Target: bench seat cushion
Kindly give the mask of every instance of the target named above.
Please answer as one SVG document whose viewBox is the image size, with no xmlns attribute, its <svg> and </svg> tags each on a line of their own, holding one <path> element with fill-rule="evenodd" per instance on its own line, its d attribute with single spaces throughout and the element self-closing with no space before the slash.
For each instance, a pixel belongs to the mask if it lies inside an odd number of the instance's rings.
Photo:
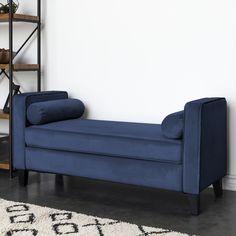
<svg viewBox="0 0 236 236">
<path fill-rule="evenodd" d="M 178 140 L 168 139 L 163 136 L 161 130 L 161 126 L 157 124 L 131 123 L 127 122 L 101 121 L 97 120 L 79 119 L 72 119 L 70 120 L 61 121 L 40 125 L 35 125 L 26 128 L 25 137 L 25 142 L 28 147 L 35 147 L 53 150 L 58 150 L 91 154 L 112 156 L 153 161 L 169 162 L 173 162 L 177 164 L 181 163 L 182 144 L 182 140 Z"/>
</svg>

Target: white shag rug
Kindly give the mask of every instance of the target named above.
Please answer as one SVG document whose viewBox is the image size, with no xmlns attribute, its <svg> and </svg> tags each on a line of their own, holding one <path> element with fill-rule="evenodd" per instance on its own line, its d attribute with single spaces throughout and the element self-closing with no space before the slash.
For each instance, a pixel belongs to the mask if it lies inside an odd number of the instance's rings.
<svg viewBox="0 0 236 236">
<path fill-rule="evenodd" d="M 187 234 L 183 234 L 166 229 L 150 227 L 132 224 L 111 219 L 101 218 L 87 215 L 44 207 L 23 203 L 8 201 L 0 199 L 0 236 L 52 236 L 61 235 L 76 236 L 74 235 L 83 236 L 157 236 L 187 236 Z"/>
</svg>

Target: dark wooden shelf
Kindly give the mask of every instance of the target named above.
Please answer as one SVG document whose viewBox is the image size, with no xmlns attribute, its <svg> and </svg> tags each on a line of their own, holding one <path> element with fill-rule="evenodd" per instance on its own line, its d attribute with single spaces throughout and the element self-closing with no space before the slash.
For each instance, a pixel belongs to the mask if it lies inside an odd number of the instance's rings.
<svg viewBox="0 0 236 236">
<path fill-rule="evenodd" d="M 37 64 L 13 64 L 13 70 L 16 71 L 35 71 L 39 70 L 39 65 Z M 7 70 L 9 69 L 9 64 L 0 64 L 0 69 Z"/>
<path fill-rule="evenodd" d="M 37 15 L 23 14 L 13 13 L 15 14 L 0 14 L 0 25 L 9 28 L 8 33 L 4 36 L 8 36 L 9 40 L 9 50 L 12 51 L 14 43 L 14 35 L 13 30 L 15 26 L 19 26 L 25 24 L 33 24 L 34 28 L 27 38 L 27 34 L 25 40 L 19 48 L 17 52 L 23 51 L 25 46 L 31 42 L 34 38 L 33 36 L 37 37 L 37 54 L 36 64 L 20 63 L 11 63 L 11 69 L 9 63 L 5 64 L 0 64 L 0 73 L 6 72 L 5 76 L 9 78 L 10 82 L 10 86 L 9 91 L 12 90 L 12 93 L 8 93 L 12 96 L 14 93 L 14 81 L 13 77 L 15 72 L 23 72 L 32 71 L 36 72 L 37 76 L 37 91 L 41 91 L 41 73 L 39 73 L 41 68 L 41 32 L 40 34 L 41 28 L 41 0 L 37 0 Z M 10 134 L 4 134 L 0 132 L 0 169 L 10 170 L 10 176 L 13 177 L 13 171 L 11 163 L 12 159 L 11 152 L 10 153 L 11 147 L 11 143 L 9 142 L 11 139 L 12 124 L 11 117 L 0 109 L 0 119 L 9 120 L 9 126 Z M 10 23 L 14 23 L 13 28 Z"/>
<path fill-rule="evenodd" d="M 10 168 L 9 160 L 3 160 L 5 161 L 0 161 L 0 169 L 9 170 Z"/>
<path fill-rule="evenodd" d="M 9 160 L 9 150 L 8 152 L 9 146 L 9 135 L 7 134 L 1 134 L 0 139 L 0 169 L 8 170 L 10 169 Z"/>
<path fill-rule="evenodd" d="M 22 22 L 37 23 L 39 22 L 39 17 L 30 15 L 20 14 L 13 14 L 13 21 L 16 22 Z M 9 20 L 9 14 L 0 14 L 0 22 L 8 22 Z"/>
<path fill-rule="evenodd" d="M 4 111 L 0 109 L 0 119 L 9 119 L 9 114 L 2 112 Z"/>
<path fill-rule="evenodd" d="M 0 133 L 0 156 L 1 156 L 2 150 L 2 146 L 1 145 L 4 144 L 9 144 L 9 133 Z M 1 158 L 0 159 L 1 161 Z"/>
</svg>

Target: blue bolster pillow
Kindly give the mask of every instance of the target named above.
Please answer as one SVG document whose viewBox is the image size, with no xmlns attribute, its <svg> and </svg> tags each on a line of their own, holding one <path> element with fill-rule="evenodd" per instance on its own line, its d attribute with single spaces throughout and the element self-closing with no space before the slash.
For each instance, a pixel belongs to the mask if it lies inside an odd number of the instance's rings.
<svg viewBox="0 0 236 236">
<path fill-rule="evenodd" d="M 164 118 L 163 122 L 162 120 L 161 128 L 163 135 L 167 138 L 174 139 L 178 139 L 182 138 L 183 134 L 184 124 L 184 111 L 180 111 L 178 112 L 177 112 L 170 114 Z"/>
<path fill-rule="evenodd" d="M 34 103 L 29 106 L 27 110 L 27 117 L 28 121 L 32 124 L 37 125 L 43 124 L 51 122 L 78 118 L 82 116 L 84 112 L 85 108 L 84 104 L 79 100 L 75 99 L 59 99 L 57 100 L 56 100 L 41 102 Z"/>
</svg>

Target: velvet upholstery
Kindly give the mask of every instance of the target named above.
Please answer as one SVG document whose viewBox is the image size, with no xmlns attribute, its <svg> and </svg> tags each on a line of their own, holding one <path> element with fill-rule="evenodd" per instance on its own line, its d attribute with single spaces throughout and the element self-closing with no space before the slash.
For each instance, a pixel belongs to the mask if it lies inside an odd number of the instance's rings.
<svg viewBox="0 0 236 236">
<path fill-rule="evenodd" d="M 27 146 L 58 150 L 103 155 L 115 156 L 127 158 L 180 163 L 181 162 L 182 146 L 181 140 L 173 140 L 164 138 L 161 132 L 160 125 L 131 123 L 127 122 L 119 122 L 79 119 L 56 122 L 43 125 L 27 127 L 25 131 L 25 139 Z"/>
<path fill-rule="evenodd" d="M 26 115 L 26 111 L 30 104 L 37 102 L 47 101 L 51 100 L 64 99 L 68 98 L 68 96 L 67 92 L 55 91 L 48 91 L 50 92 L 31 93 L 27 93 L 16 95 L 13 98 L 13 132 L 12 136 L 13 142 L 13 164 L 16 169 L 25 169 L 25 128 L 30 124 L 27 122 Z"/>
<path fill-rule="evenodd" d="M 59 151 L 36 148 L 26 148 L 26 168 L 30 170 L 36 170 L 42 172 L 58 173 L 61 174 L 85 177 L 122 183 L 140 185 L 150 187 L 155 187 L 178 191 L 182 191 L 182 165 L 179 165 L 167 163 L 160 163 L 151 161 L 135 160 L 130 159 L 98 155 L 94 155 L 82 153 L 68 152 Z"/>
<path fill-rule="evenodd" d="M 179 139 L 167 138 L 163 136 L 161 125 L 123 122 L 87 120 L 83 119 L 73 119 L 49 123 L 41 125 L 30 125 L 26 118 L 26 111 L 30 104 L 35 103 L 60 99 L 68 99 L 67 92 L 43 92 L 41 93 L 30 93 L 13 96 L 13 167 L 19 170 L 30 170 L 80 176 L 132 184 L 169 189 L 184 192 L 190 194 L 198 194 L 206 187 L 223 177 L 226 173 L 227 149 L 227 107 L 225 98 L 206 98 L 186 103 L 184 110 L 184 128 L 183 137 Z"/>
<path fill-rule="evenodd" d="M 224 98 L 206 98 L 187 103 L 185 106 L 185 119 L 184 142 L 183 165 L 183 191 L 187 193 L 197 194 L 205 188 L 217 180 L 218 180 L 226 175 L 227 147 L 227 113 L 226 102 Z"/>
<path fill-rule="evenodd" d="M 81 117 L 83 114 L 85 109 L 84 105 L 80 100 L 76 99 L 57 99 L 59 100 L 55 100 L 40 102 L 34 103 L 29 106 L 27 110 L 27 118 L 30 123 L 36 125 L 38 125 L 52 122 L 64 120 L 73 119 Z"/>
<path fill-rule="evenodd" d="M 162 122 L 161 127 L 163 135 L 167 138 L 174 139 L 181 139 L 183 135 L 184 123 L 184 111 L 179 111 L 166 116 Z"/>
</svg>

